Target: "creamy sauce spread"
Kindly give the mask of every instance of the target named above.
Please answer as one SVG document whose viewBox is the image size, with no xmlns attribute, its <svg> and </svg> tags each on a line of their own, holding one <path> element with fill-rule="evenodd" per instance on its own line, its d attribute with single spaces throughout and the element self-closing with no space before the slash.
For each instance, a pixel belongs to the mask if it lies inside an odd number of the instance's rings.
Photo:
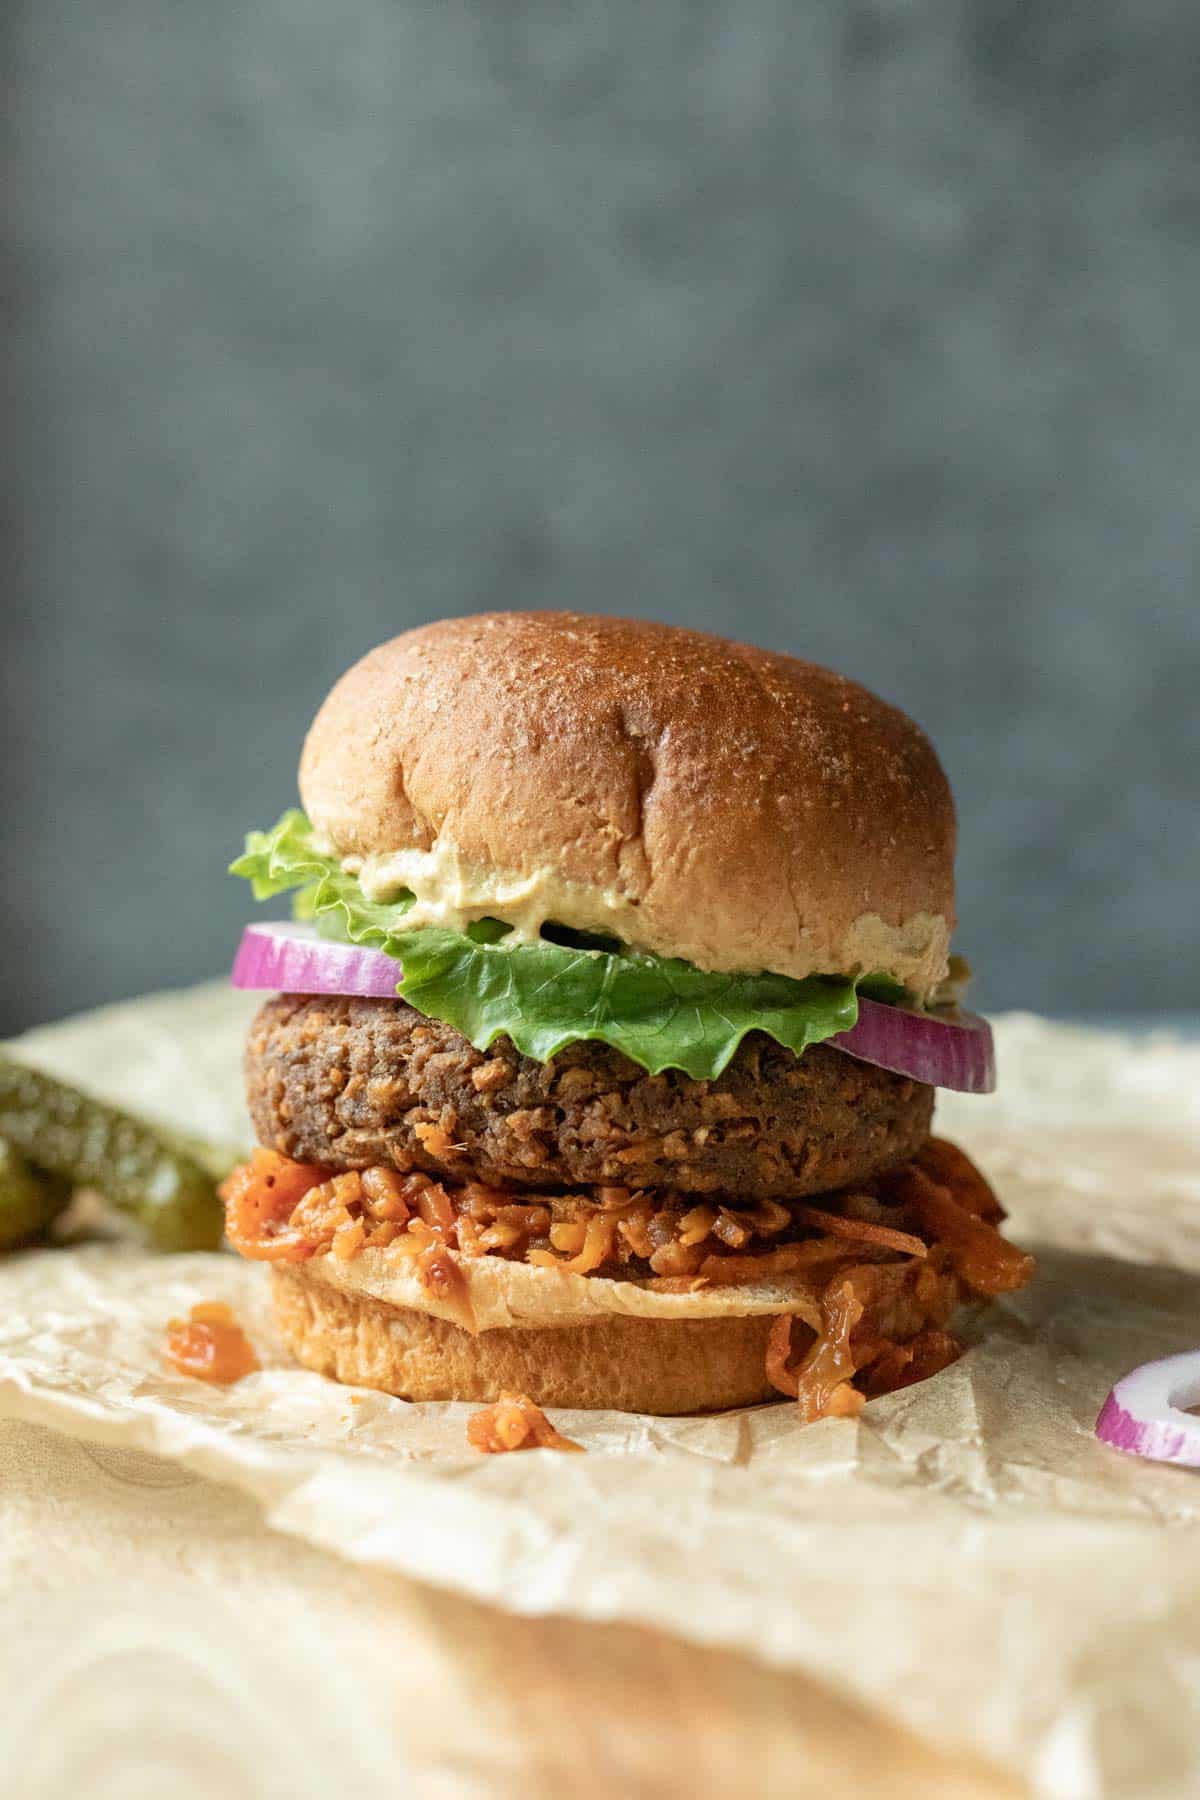
<svg viewBox="0 0 1200 1800">
<path fill-rule="evenodd" d="M 751 968 L 758 947 L 750 933 L 745 947 L 707 937 L 699 920 L 693 942 L 668 945 L 658 942 L 657 921 L 616 886 L 599 887 L 568 881 L 553 864 L 522 871 L 477 862 L 443 834 L 428 851 L 412 847 L 366 857 L 348 856 L 340 859 L 343 871 L 357 878 L 368 901 L 385 904 L 410 891 L 415 901 L 404 917 L 404 929 L 438 927 L 462 933 L 475 920 L 491 916 L 513 927 L 504 947 L 534 942 L 547 922 L 615 937 L 631 949 L 659 955 L 679 955 L 705 969 L 732 970 Z M 854 920 L 838 946 L 821 941 L 813 933 L 802 931 L 792 966 L 782 971 L 798 979 L 811 974 L 840 974 L 847 977 L 877 973 L 891 974 L 922 1004 L 946 975 L 947 922 L 940 916 L 920 912 L 894 926 L 871 913 Z"/>
<path fill-rule="evenodd" d="M 536 941 L 545 922 L 554 921 L 581 930 L 603 930 L 636 948 L 638 907 L 615 887 L 598 889 L 566 880 L 553 865 L 525 872 L 479 865 L 468 859 L 457 845 L 443 835 L 428 852 L 412 847 L 366 858 L 342 858 L 342 870 L 357 877 L 366 898 L 374 904 L 395 900 L 405 889 L 415 896 L 414 906 L 404 915 L 405 928 L 436 926 L 462 932 L 469 923 L 486 916 L 499 918 L 513 927 L 508 944 Z"/>
</svg>

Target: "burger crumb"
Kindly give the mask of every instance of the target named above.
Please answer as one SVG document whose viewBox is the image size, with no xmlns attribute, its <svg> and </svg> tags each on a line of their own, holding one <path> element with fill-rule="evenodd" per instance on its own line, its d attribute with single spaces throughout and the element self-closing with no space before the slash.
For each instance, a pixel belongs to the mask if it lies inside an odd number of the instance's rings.
<svg viewBox="0 0 1200 1800">
<path fill-rule="evenodd" d="M 484 1454 L 497 1454 L 511 1451 L 541 1448 L 571 1452 L 584 1452 L 585 1447 L 559 1433 L 536 1404 L 524 1394 L 503 1393 L 498 1401 L 470 1417 L 466 1429 L 467 1439 L 473 1448 Z"/>
<path fill-rule="evenodd" d="M 510 1078 L 510 1068 L 502 1059 L 494 1058 L 473 1069 L 470 1076 L 472 1085 L 477 1093 L 488 1093 L 507 1084 Z"/>
<path fill-rule="evenodd" d="M 252 1346 L 227 1303 L 212 1301 L 194 1304 L 187 1319 L 169 1319 L 163 1359 L 177 1373 L 216 1385 L 229 1385 L 260 1369 L 260 1363 Z"/>
<path fill-rule="evenodd" d="M 444 1157 L 464 1150 L 467 1146 L 455 1142 L 441 1126 L 434 1123 L 417 1121 L 413 1127 L 414 1134 L 428 1153 L 434 1157 Z"/>
</svg>

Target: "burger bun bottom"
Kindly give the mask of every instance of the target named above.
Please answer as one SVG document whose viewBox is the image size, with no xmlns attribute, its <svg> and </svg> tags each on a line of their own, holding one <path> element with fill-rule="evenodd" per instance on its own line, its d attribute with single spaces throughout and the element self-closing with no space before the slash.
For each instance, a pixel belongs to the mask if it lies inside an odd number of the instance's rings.
<svg viewBox="0 0 1200 1800">
<path fill-rule="evenodd" d="M 729 1312 L 703 1317 L 661 1318 L 611 1312 L 586 1315 L 579 1322 L 499 1327 L 472 1332 L 445 1318 L 323 1280 L 307 1267 L 280 1265 L 271 1270 L 275 1321 L 286 1346 L 302 1365 L 344 1383 L 374 1388 L 411 1401 L 493 1402 L 506 1392 L 521 1392 L 539 1405 L 571 1409 L 609 1409 L 663 1416 L 726 1410 L 779 1397 L 765 1377 L 765 1351 L 775 1312 Z"/>
</svg>

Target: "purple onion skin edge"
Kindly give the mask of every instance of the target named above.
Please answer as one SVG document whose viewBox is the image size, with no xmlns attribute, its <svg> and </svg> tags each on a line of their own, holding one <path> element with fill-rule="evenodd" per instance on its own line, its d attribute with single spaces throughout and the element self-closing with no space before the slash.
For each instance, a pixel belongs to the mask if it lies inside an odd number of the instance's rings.
<svg viewBox="0 0 1200 1800">
<path fill-rule="evenodd" d="M 994 1043 L 987 1021 L 963 1009 L 956 1022 L 914 1018 L 908 1023 L 912 1042 L 905 1042 L 905 1027 L 896 1011 L 860 995 L 858 1021 L 854 1027 L 829 1039 L 831 1045 L 854 1058 L 931 1085 L 975 1093 L 991 1093 L 996 1085 Z"/>
<path fill-rule="evenodd" d="M 1117 1400 L 1115 1389 L 1105 1401 L 1096 1423 L 1096 1436 L 1113 1448 L 1153 1460 L 1191 1466 L 1200 1466 L 1200 1418 L 1193 1431 L 1159 1420 L 1142 1422 Z"/>
<path fill-rule="evenodd" d="M 340 945 L 330 949 L 292 940 L 274 940 L 267 929 L 248 927 L 241 939 L 230 977 L 234 986 L 259 991 L 341 994 L 348 991 L 372 998 L 395 998 L 401 973 L 399 964 L 370 949 Z M 345 970 L 367 971 L 367 980 L 347 989 L 344 978 Z M 323 960 L 329 969 L 340 966 L 343 974 L 329 977 L 320 966 Z"/>
</svg>

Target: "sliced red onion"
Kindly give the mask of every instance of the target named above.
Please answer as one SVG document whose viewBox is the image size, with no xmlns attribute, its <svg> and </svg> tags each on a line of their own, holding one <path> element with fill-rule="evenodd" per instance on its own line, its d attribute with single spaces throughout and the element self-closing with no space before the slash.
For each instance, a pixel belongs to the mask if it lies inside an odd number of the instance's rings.
<svg viewBox="0 0 1200 1800">
<path fill-rule="evenodd" d="M 988 1093 L 996 1086 L 992 1032 L 984 1019 L 960 1009 L 950 1018 L 912 1012 L 859 997 L 859 1018 L 852 1030 L 833 1037 L 829 1042 L 854 1057 L 925 1084 L 967 1092 Z"/>
<path fill-rule="evenodd" d="M 829 1042 L 853 1057 L 930 1085 L 972 1092 L 990 1092 L 995 1086 L 992 1034 L 985 1020 L 960 1010 L 950 1019 L 916 1013 L 859 997 L 859 1020 L 851 1031 L 834 1036 Z M 249 925 L 243 935 L 231 973 L 234 987 L 282 992 L 343 994 L 395 998 L 402 966 L 383 952 L 324 939 L 312 925 L 272 922 Z"/>
<path fill-rule="evenodd" d="M 1200 1349 L 1152 1362 L 1138 1367 L 1118 1381 L 1108 1395 L 1097 1421 L 1096 1433 L 1106 1444 L 1149 1459 L 1200 1467 L 1200 1420 L 1184 1409 L 1200 1404 Z"/>
<path fill-rule="evenodd" d="M 243 933 L 231 974 L 232 985 L 244 989 L 263 989 L 279 992 L 335 994 L 395 998 L 402 971 L 398 961 L 377 950 L 323 939 L 313 926 L 283 921 L 249 925 Z"/>
</svg>

